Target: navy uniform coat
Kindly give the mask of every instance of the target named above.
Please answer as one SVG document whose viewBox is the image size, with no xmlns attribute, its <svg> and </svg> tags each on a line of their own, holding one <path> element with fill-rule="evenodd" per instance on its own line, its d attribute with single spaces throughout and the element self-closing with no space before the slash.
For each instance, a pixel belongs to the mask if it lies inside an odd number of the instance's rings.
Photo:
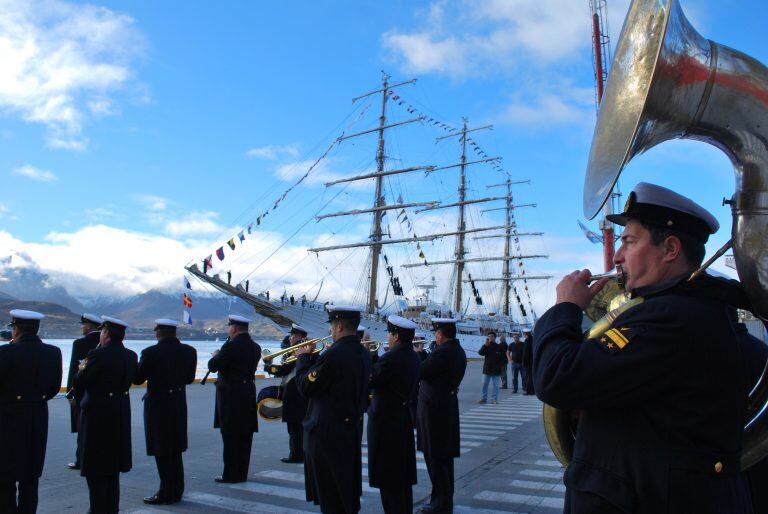
<svg viewBox="0 0 768 514">
<path fill-rule="evenodd" d="M 360 497 L 362 493 L 361 458 L 362 418 L 368 399 L 368 384 L 371 365 L 371 352 L 362 346 L 357 336 L 346 336 L 334 342 L 332 346 L 321 353 L 313 365 L 308 354 L 303 354 L 298 358 L 295 378 L 299 393 L 310 401 L 304 421 L 305 485 L 307 500 L 319 504 L 324 512 L 357 512 L 360 508 Z"/>
<path fill-rule="evenodd" d="M 493 342 L 491 343 L 483 344 L 477 353 L 485 358 L 484 360 L 482 373 L 486 375 L 501 375 L 503 364 L 507 362 L 506 353 L 506 345 L 502 346 L 502 344 L 497 342 Z"/>
<path fill-rule="evenodd" d="M 460 456 L 460 437 L 458 395 L 459 386 L 464 376 L 467 364 L 466 355 L 458 340 L 454 339 L 437 346 L 420 365 L 419 395 L 417 408 L 418 432 L 418 449 L 424 453 L 425 458 L 452 458 Z"/>
<path fill-rule="evenodd" d="M 80 407 L 80 420 L 79 425 L 81 476 L 106 476 L 128 471 L 132 468 L 131 441 L 131 419 L 129 390 L 135 376 L 137 367 L 137 355 L 132 351 L 124 347 L 123 343 L 114 341 L 105 346 L 99 346 L 88 353 L 86 366 L 76 374 L 74 380 L 74 387 L 85 392 Z"/>
<path fill-rule="evenodd" d="M 18 341 L 0 346 L 0 482 L 31 481 L 41 476 L 46 452 L 48 429 L 48 401 L 59 393 L 62 375 L 62 357 L 59 348 L 44 343 L 36 336 L 27 336 Z"/>
<path fill-rule="evenodd" d="M 420 360 L 414 351 L 411 344 L 401 344 L 388 351 L 372 366 L 369 387 L 373 393 L 368 415 L 367 429 L 369 482 L 371 487 L 393 489 L 411 486 L 417 482 L 415 447 L 409 407 L 418 382 Z"/>
<path fill-rule="evenodd" d="M 188 442 L 187 431 L 187 407 L 185 385 L 194 382 L 197 362 L 197 352 L 193 347 L 182 343 L 175 336 L 164 339 L 142 351 L 134 383 L 141 384 L 147 382 L 146 392 L 143 397 L 144 407 L 144 422 L 147 456 L 170 456 L 186 451 Z"/>
<path fill-rule="evenodd" d="M 573 458 L 565 473 L 566 513 L 630 512 L 639 514 L 751 512 L 749 494 L 739 468 L 745 402 L 743 369 L 734 331 L 728 317 L 728 305 L 701 295 L 690 295 L 678 280 L 636 290 L 636 294 L 645 297 L 645 302 L 620 314 L 605 335 L 584 341 L 581 333 L 582 311 L 573 303 L 561 303 L 551 308 L 537 323 L 534 344 L 534 379 L 538 398 L 557 408 L 581 410 Z"/>
<path fill-rule="evenodd" d="M 258 432 L 258 421 L 255 380 L 255 374 L 261 355 L 261 347 L 253 341 L 248 333 L 240 333 L 223 344 L 218 354 L 209 360 L 208 367 L 210 371 L 217 372 L 214 428 L 220 428 L 223 434 L 241 434 Z"/>
<path fill-rule="evenodd" d="M 81 338 L 74 340 L 72 347 L 71 357 L 68 371 L 66 387 L 67 391 L 72 390 L 74 377 L 78 370 L 79 362 L 87 356 L 87 354 L 99 344 L 100 335 L 100 331 L 96 330 L 88 333 Z M 77 404 L 70 406 L 70 417 L 71 433 L 77 432 L 77 424 L 79 416 L 79 403 L 82 399 L 84 393 L 75 389 L 73 398 Z"/>
</svg>

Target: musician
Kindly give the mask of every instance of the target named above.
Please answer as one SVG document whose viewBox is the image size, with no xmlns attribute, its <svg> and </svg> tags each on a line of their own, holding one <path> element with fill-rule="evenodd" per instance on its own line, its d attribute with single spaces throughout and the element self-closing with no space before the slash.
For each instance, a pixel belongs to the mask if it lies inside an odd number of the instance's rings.
<svg viewBox="0 0 768 514">
<path fill-rule="evenodd" d="M 412 485 L 416 483 L 416 458 L 412 424 L 409 408 L 418 380 L 420 361 L 413 349 L 412 343 L 417 324 L 400 316 L 388 316 L 387 325 L 389 350 L 372 366 L 369 387 L 372 391 L 372 399 L 368 413 L 367 436 L 369 455 L 369 485 L 379 489 L 384 513 L 411 513 L 413 509 Z"/>
<path fill-rule="evenodd" d="M 522 330 L 523 335 L 522 352 L 523 374 L 523 385 L 524 395 L 533 395 L 535 392 L 533 374 L 533 358 L 534 354 L 533 349 L 533 337 L 530 329 L 526 328 Z"/>
<path fill-rule="evenodd" d="M 212 357 L 208 362 L 208 367 L 211 372 L 217 372 L 214 428 L 220 428 L 223 444 L 223 455 L 224 469 L 222 475 L 214 477 L 215 482 L 238 483 L 247 481 L 253 433 L 258 431 L 258 421 L 255 380 L 255 374 L 261 355 L 261 347 L 252 340 L 248 332 L 250 319 L 237 315 L 229 315 L 228 328 L 229 340 L 218 350 L 213 352 Z"/>
<path fill-rule="evenodd" d="M 352 513 L 360 511 L 360 497 L 362 493 L 361 458 L 362 416 L 367 404 L 371 357 L 370 352 L 361 345 L 356 333 L 362 313 L 356 308 L 328 305 L 330 331 L 334 345 L 321 353 L 314 365 L 309 357 L 310 349 L 302 347 L 295 352 L 298 357 L 295 380 L 300 394 L 310 400 L 304 421 L 305 485 L 307 500 L 319 505 L 323 513 Z"/>
<path fill-rule="evenodd" d="M 565 469 L 565 511 L 573 513 L 617 512 L 650 513 L 664 512 L 729 513 L 751 512 L 749 493 L 739 467 L 743 427 L 746 411 L 745 381 L 736 338 L 728 316 L 729 307 L 719 297 L 722 288 L 699 287 L 713 280 L 706 274 L 690 282 L 689 277 L 703 260 L 705 241 L 720 227 L 713 216 L 693 201 L 666 188 L 640 182 L 633 190 L 621 214 L 608 216 L 610 220 L 625 227 L 614 261 L 626 272 L 626 287 L 633 298 L 644 298 L 643 302 L 617 315 L 606 332 L 586 341 L 581 332 L 582 312 L 605 283 L 605 278 L 589 287 L 590 271 L 584 270 L 568 274 L 557 287 L 557 302 L 536 324 L 534 347 L 534 382 L 539 398 L 556 408 L 581 410 L 572 463 Z"/>
<path fill-rule="evenodd" d="M 47 401 L 56 396 L 61 386 L 62 370 L 62 355 L 57 347 L 43 343 L 37 334 L 43 315 L 37 312 L 22 310 L 10 310 L 12 342 L 0 346 L 0 455 L 0 513 L 36 513 L 38 501 L 38 484 L 44 464 L 48 432 L 48 410 Z"/>
<path fill-rule="evenodd" d="M 82 399 L 83 394 L 72 387 L 74 377 L 77 372 L 80 361 L 84 359 L 90 351 L 98 345 L 100 336 L 100 332 L 101 318 L 93 314 L 87 313 L 83 313 L 80 320 L 81 328 L 83 337 L 74 340 L 72 347 L 70 363 L 67 378 L 66 390 L 69 392 L 68 397 L 70 405 L 70 424 L 72 433 L 78 433 L 79 404 Z M 77 456 L 79 453 L 79 436 L 77 442 L 75 461 L 68 464 L 69 469 L 80 470 L 80 464 Z"/>
<path fill-rule="evenodd" d="M 510 364 L 512 379 L 512 393 L 514 394 L 518 392 L 519 378 L 522 372 L 522 381 L 524 389 L 525 387 L 525 375 L 522 371 L 524 365 L 522 366 L 523 344 L 520 340 L 520 333 L 516 331 L 512 333 L 512 342 L 508 345 L 507 354 L 507 358 Z"/>
<path fill-rule="evenodd" d="M 308 404 L 308 400 L 300 395 L 297 388 L 295 378 L 295 362 L 280 365 L 273 374 L 284 377 L 283 388 L 282 420 L 286 425 L 289 436 L 289 455 L 280 459 L 285 463 L 304 463 L 303 438 L 303 429 L 302 422 L 306 414 Z M 307 337 L 308 333 L 306 329 L 293 323 L 289 336 L 289 347 L 298 344 Z M 315 359 L 317 355 L 312 355 L 311 359 Z"/>
<path fill-rule="evenodd" d="M 418 429 L 418 449 L 423 452 L 432 486 L 430 503 L 421 509 L 421 513 L 452 513 L 454 486 L 454 463 L 453 459 L 460 456 L 460 429 L 459 424 L 458 389 L 466 371 L 467 361 L 465 353 L 456 337 L 456 320 L 451 318 L 432 318 L 435 334 L 435 348 L 420 365 L 420 379 L 417 411 Z"/>
<path fill-rule="evenodd" d="M 424 347 L 426 341 L 426 337 L 425 333 L 417 330 L 414 335 L 413 346 L 414 351 L 420 363 L 428 357 L 429 353 Z M 419 389 L 419 383 L 418 380 L 408 405 L 411 421 L 412 430 L 416 430 L 417 424 L 417 409 Z"/>
<path fill-rule="evenodd" d="M 80 413 L 79 427 L 81 476 L 86 477 L 89 491 L 90 511 L 94 514 L 117 513 L 119 506 L 119 474 L 127 472 L 132 468 L 131 439 L 131 421 L 129 389 L 133 381 L 137 367 L 137 355 L 123 345 L 127 323 L 116 318 L 102 316 L 102 326 L 99 345 L 89 352 L 74 379 L 74 387 L 84 392 Z"/>
<path fill-rule="evenodd" d="M 366 327 L 360 326 L 357 330 L 357 335 L 360 339 L 364 347 L 371 350 L 370 344 L 374 343 L 371 339 Z M 378 349 L 375 351 L 371 351 L 371 363 L 374 364 L 378 361 L 379 357 Z"/>
<path fill-rule="evenodd" d="M 176 335 L 178 322 L 170 319 L 156 319 L 154 328 L 157 344 L 147 348 L 142 351 L 134 383 L 138 385 L 147 382 L 146 392 L 143 398 L 144 406 L 144 423 L 147 455 L 154 456 L 160 478 L 160 487 L 156 493 L 143 499 L 145 504 L 170 504 L 180 502 L 184 489 L 184 472 L 182 454 L 187 448 L 187 407 L 185 386 L 194 382 L 197 363 L 197 352 L 193 347 L 180 342 Z"/>
</svg>

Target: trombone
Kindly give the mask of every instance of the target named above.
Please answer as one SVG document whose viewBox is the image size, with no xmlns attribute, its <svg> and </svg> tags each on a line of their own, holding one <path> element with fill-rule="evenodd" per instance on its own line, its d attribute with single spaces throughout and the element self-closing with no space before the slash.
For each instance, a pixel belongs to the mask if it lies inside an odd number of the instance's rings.
<svg viewBox="0 0 768 514">
<path fill-rule="evenodd" d="M 324 342 L 332 337 L 330 335 L 322 338 L 316 338 L 307 340 L 296 344 L 287 348 L 272 353 L 265 349 L 262 353 L 262 360 L 269 365 L 275 358 L 288 354 L 292 354 L 283 362 L 286 363 L 294 362 L 298 358 L 293 353 L 300 348 L 317 344 L 321 344 L 320 348 L 314 349 L 312 353 L 318 353 L 328 346 L 329 348 L 332 343 Z"/>
</svg>

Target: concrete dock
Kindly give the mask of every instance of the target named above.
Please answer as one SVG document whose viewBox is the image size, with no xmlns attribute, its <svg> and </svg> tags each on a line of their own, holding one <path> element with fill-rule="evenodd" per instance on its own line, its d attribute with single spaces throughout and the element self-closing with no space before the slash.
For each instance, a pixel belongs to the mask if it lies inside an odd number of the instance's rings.
<svg viewBox="0 0 768 514">
<path fill-rule="evenodd" d="M 187 388 L 189 411 L 189 449 L 184 455 L 186 489 L 183 501 L 175 505 L 154 507 L 143 504 L 142 497 L 155 493 L 159 483 L 154 458 L 146 456 L 141 401 L 144 390 L 139 388 L 131 390 L 132 412 L 133 470 L 121 476 L 121 512 L 139 514 L 252 512 L 257 513 L 286 513 L 319 512 L 319 508 L 305 501 L 302 465 L 280 463 L 280 457 L 288 456 L 288 437 L 284 423 L 260 421 L 260 432 L 254 435 L 249 481 L 241 484 L 218 484 L 212 479 L 222 471 L 222 445 L 219 431 L 213 429 L 214 387 L 212 383 L 202 386 L 196 383 Z M 533 396 L 514 395 L 508 390 L 501 390 L 499 405 L 478 405 L 482 380 L 482 362 L 470 362 L 459 394 L 462 432 L 462 457 L 456 460 L 455 475 L 456 479 L 455 512 L 485 514 L 501 512 L 550 514 L 562 511 L 564 488 L 562 481 L 563 470 L 551 453 L 545 439 L 541 422 L 541 402 Z M 40 513 L 85 513 L 88 508 L 88 494 L 85 479 L 65 465 L 74 460 L 75 436 L 69 432 L 69 405 L 62 396 L 49 402 L 50 415 L 48 448 L 44 472 L 40 482 Z M 362 513 L 382 512 L 378 490 L 367 487 L 367 446 L 363 440 L 363 486 Z M 418 483 L 414 488 L 415 509 L 429 500 L 430 483 L 421 453 L 417 451 Z M 258 389 L 278 382 L 274 379 L 256 381 Z"/>
</svg>

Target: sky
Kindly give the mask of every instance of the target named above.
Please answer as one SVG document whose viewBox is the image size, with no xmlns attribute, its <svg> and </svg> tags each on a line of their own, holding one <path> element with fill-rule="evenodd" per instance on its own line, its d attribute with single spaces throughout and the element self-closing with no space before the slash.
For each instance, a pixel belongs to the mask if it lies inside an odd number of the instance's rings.
<svg viewBox="0 0 768 514">
<path fill-rule="evenodd" d="M 370 232 L 370 216 L 313 219 L 320 214 L 370 207 L 374 196 L 372 180 L 327 187 L 325 181 L 375 171 L 376 136 L 366 135 L 333 144 L 337 137 L 375 128 L 381 108 L 381 94 L 352 102 L 352 98 L 380 89 L 383 69 L 394 83 L 419 79 L 394 91 L 386 110 L 388 124 L 424 116 L 439 123 L 413 122 L 386 132 L 386 169 L 454 164 L 461 155 L 457 137 L 437 141 L 467 120 L 469 127 L 493 126 L 471 135 L 485 155 L 502 157 L 501 165 L 476 164 L 467 168 L 468 198 L 494 196 L 489 186 L 510 178 L 532 182 L 514 187 L 515 203 L 536 203 L 536 207 L 515 210 L 520 232 L 544 232 L 543 236 L 521 237 L 521 254 L 550 256 L 524 260 L 527 275 L 553 275 L 550 281 L 530 281 L 528 295 L 519 286 L 524 305 L 540 314 L 552 303 L 558 278 L 577 268 L 601 269 L 601 248 L 587 241 L 577 225 L 579 219 L 596 231 L 597 223 L 585 220 L 581 206 L 585 168 L 596 117 L 588 0 L 506 0 L 223 2 L 0 0 L 0 202 L 0 246 L 1 266 L 37 266 L 79 298 L 132 295 L 152 289 L 178 290 L 186 263 L 199 262 L 224 244 L 225 261 L 214 258 L 214 272 L 233 271 L 233 283 L 248 279 L 253 290 L 356 302 L 363 302 L 367 250 L 308 253 L 307 248 L 364 241 Z M 621 176 L 620 187 L 626 194 L 637 181 L 650 181 L 678 190 L 710 209 L 724 227 L 707 245 L 710 254 L 728 239 L 731 212 L 720 203 L 734 192 L 733 165 L 721 151 L 700 142 L 668 141 L 633 160 Z M 702 35 L 768 63 L 768 48 L 760 39 L 768 7 L 763 1 L 682 0 L 682 8 Z M 403 174 L 384 181 L 386 202 L 457 201 L 458 172 L 454 169 Z M 418 261 L 418 249 L 388 244 L 384 251 L 410 299 L 434 277 L 437 299 L 450 300 L 450 266 L 400 268 L 401 264 Z M 456 230 L 456 212 L 448 209 L 416 214 L 409 210 L 410 229 L 391 212 L 385 219 L 385 231 L 393 238 Z M 225 244 L 279 199 L 330 148 L 309 174 L 232 252 Z M 478 228 L 503 224 L 502 212 L 480 212 L 502 204 L 486 203 L 468 209 L 468 227 Z M 612 44 L 616 43 L 629 1 L 608 0 L 608 23 Z M 454 239 L 446 238 L 421 245 L 427 261 L 452 258 Z M 470 238 L 470 258 L 499 255 L 502 240 Z M 497 309 L 501 298 L 498 283 L 477 283 L 488 313 Z M 467 266 L 474 278 L 499 276 L 501 263 L 489 262 Z M 379 302 L 391 305 L 391 289 Z M 478 159 L 471 146 L 467 158 Z"/>
</svg>

